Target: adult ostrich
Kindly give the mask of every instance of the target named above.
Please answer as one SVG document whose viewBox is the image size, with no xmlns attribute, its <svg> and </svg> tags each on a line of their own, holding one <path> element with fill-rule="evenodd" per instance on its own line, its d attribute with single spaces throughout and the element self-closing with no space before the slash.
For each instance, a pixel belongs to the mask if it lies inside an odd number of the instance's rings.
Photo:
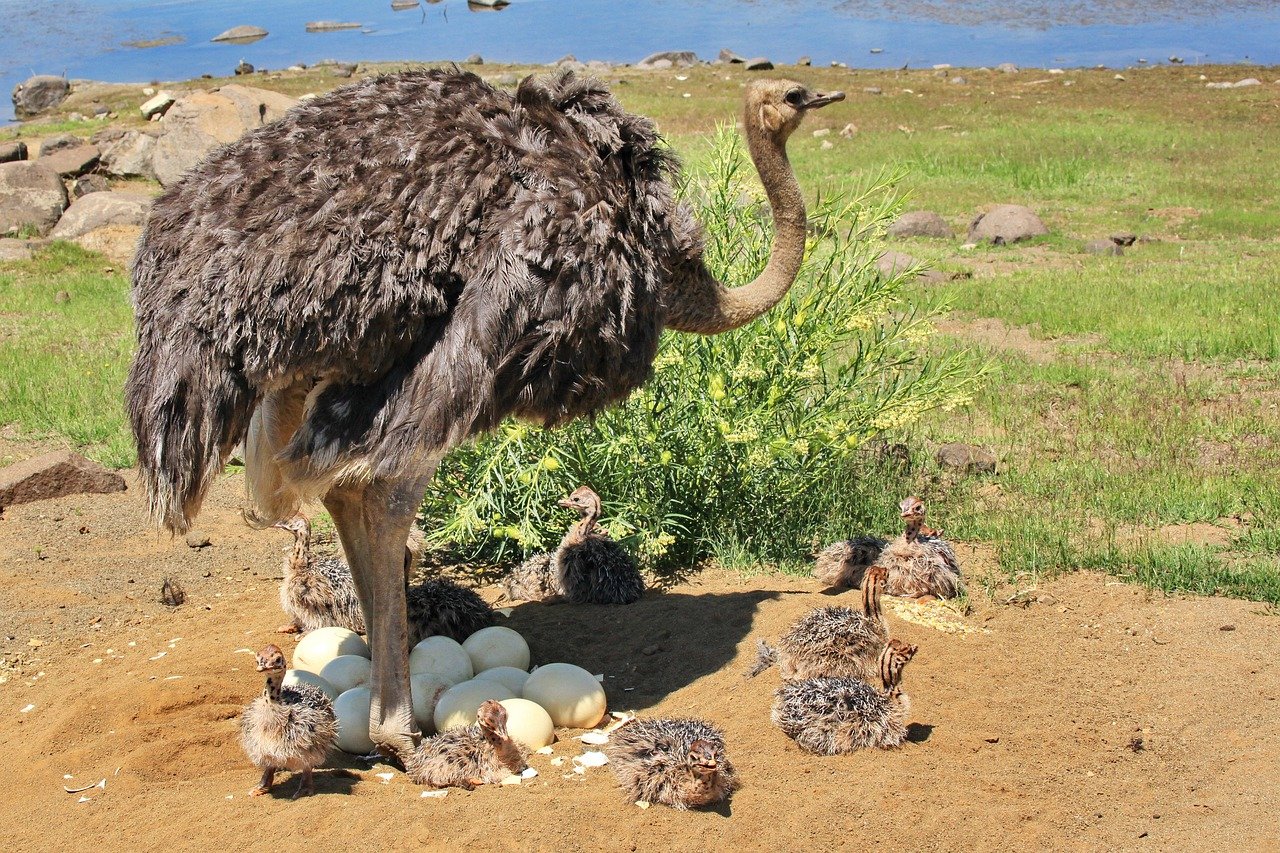
<svg viewBox="0 0 1280 853">
<path fill-rule="evenodd" d="M 265 524 L 290 518 L 302 501 L 319 498 L 331 514 L 352 568 L 373 651 L 371 735 L 384 753 L 407 759 L 418 741 L 409 691 L 403 547 L 428 482 L 445 451 L 514 415 L 554 426 L 622 399 L 647 379 L 662 328 L 709 334 L 735 329 L 770 309 L 792 285 L 803 258 L 806 219 L 803 201 L 784 148 L 806 112 L 843 98 L 784 81 L 757 81 L 747 88 L 743 121 L 749 149 L 771 203 L 776 230 L 771 256 L 760 276 L 740 288 L 724 288 L 703 264 L 700 228 L 669 188 L 674 167 L 649 120 L 625 113 L 600 82 L 568 73 L 525 79 L 512 95 L 469 73 L 431 69 L 381 76 L 319 96 L 214 153 L 156 201 L 137 250 L 132 283 L 139 343 L 125 391 L 150 510 L 171 532 L 187 530 L 233 447 L 244 440 L 252 512 Z"/>
</svg>

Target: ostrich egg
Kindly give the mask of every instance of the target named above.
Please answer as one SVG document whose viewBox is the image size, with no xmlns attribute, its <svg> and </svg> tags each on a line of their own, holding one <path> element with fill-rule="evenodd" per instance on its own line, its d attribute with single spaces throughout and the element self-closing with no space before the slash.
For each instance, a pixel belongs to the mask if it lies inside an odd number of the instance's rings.
<svg viewBox="0 0 1280 853">
<path fill-rule="evenodd" d="M 421 673 L 410 676 L 414 717 L 423 733 L 430 734 L 435 731 L 434 718 L 435 709 L 440 698 L 452 685 L 433 673 Z"/>
<path fill-rule="evenodd" d="M 530 653 L 528 645 L 521 635 L 512 629 L 501 626 L 495 626 L 482 629 L 474 633 L 464 641 L 463 647 L 469 656 L 475 673 L 501 666 L 508 666 L 523 670 L 528 668 L 530 661 Z"/>
<path fill-rule="evenodd" d="M 302 637 L 294 652 L 294 667 L 318 674 L 325 665 L 338 656 L 347 655 L 357 655 L 367 658 L 371 657 L 370 649 L 364 639 L 349 629 L 338 627 L 325 627 L 311 631 Z"/>
<path fill-rule="evenodd" d="M 512 739 L 522 744 L 531 750 L 537 750 L 552 743 L 555 739 L 554 728 L 551 718 L 544 708 L 529 700 L 518 697 L 499 701 L 508 713 L 507 730 Z"/>
<path fill-rule="evenodd" d="M 438 676 L 453 685 L 469 680 L 474 673 L 470 657 L 460 644 L 450 638 L 442 636 L 432 636 L 421 641 L 411 651 L 409 661 L 410 674 L 429 672 Z"/>
<path fill-rule="evenodd" d="M 368 686 L 371 676 L 371 663 L 369 659 L 358 655 L 341 655 L 334 658 L 322 667 L 319 673 L 320 677 L 332 684 L 339 694 L 355 687 Z"/>
<path fill-rule="evenodd" d="M 518 697 L 522 694 L 525 683 L 529 677 L 529 673 L 525 670 L 510 666 L 498 666 L 476 673 L 475 680 L 492 680 L 497 681 L 507 687 Z"/>
<path fill-rule="evenodd" d="M 373 751 L 374 745 L 369 733 L 370 721 L 370 690 L 366 687 L 357 687 L 342 693 L 333 703 L 338 725 L 337 746 L 348 754 L 365 755 Z"/>
<path fill-rule="evenodd" d="M 564 663 L 551 663 L 537 668 L 529 677 L 522 692 L 523 698 L 531 700 L 545 709 L 555 725 L 573 728 L 587 728 L 595 726 L 605 714 L 607 706 L 605 692 L 599 681 L 588 671 L 575 665 Z"/>
<path fill-rule="evenodd" d="M 452 727 L 469 725 L 476 722 L 477 712 L 481 704 L 488 700 L 501 700 L 515 698 L 513 693 L 499 682 L 490 680 L 471 680 L 453 686 L 441 695 L 434 711 L 434 721 L 437 732 L 442 732 Z"/>
<path fill-rule="evenodd" d="M 338 689 L 326 679 L 315 673 L 299 669 L 289 669 L 286 673 L 282 683 L 282 687 L 291 687 L 301 684 L 313 686 L 321 690 L 331 702 L 339 696 L 342 691 Z"/>
</svg>

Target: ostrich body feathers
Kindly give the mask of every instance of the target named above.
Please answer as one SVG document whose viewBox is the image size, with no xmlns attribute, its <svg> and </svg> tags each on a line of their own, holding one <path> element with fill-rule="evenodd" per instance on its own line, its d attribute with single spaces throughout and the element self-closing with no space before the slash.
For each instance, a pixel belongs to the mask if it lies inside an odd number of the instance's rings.
<svg viewBox="0 0 1280 853">
<path fill-rule="evenodd" d="M 723 734 L 714 726 L 696 719 L 639 718 L 627 723 L 612 733 L 607 750 L 609 761 L 626 796 L 631 799 L 664 804 L 681 810 L 721 802 L 740 786 L 735 770 L 725 755 Z M 693 772 L 687 757 L 696 741 L 702 741 L 712 752 L 716 761 L 716 771 L 708 777 L 700 777 Z"/>
<path fill-rule="evenodd" d="M 258 767 L 299 771 L 305 771 L 322 765 L 337 736 L 337 722 L 330 700 L 321 690 L 305 683 L 280 688 L 280 701 L 273 701 L 266 695 L 260 696 L 244 709 L 241 720 L 241 743 L 251 762 Z"/>
<path fill-rule="evenodd" d="M 787 682 L 777 690 L 771 716 L 774 724 L 806 751 L 821 755 L 847 754 L 863 748 L 891 748 L 901 745 L 907 734 L 906 716 L 909 710 L 909 699 L 905 694 L 885 692 L 855 678 L 825 677 Z"/>
</svg>

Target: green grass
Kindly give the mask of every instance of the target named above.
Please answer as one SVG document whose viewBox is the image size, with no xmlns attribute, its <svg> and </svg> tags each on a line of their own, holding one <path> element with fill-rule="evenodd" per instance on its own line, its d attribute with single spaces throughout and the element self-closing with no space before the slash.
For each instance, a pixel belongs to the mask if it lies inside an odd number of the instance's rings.
<svg viewBox="0 0 1280 853">
<path fill-rule="evenodd" d="M 105 260 L 64 242 L 42 249 L 33 261 L 0 265 L 0 424 L 15 424 L 22 433 L 38 438 L 61 437 L 105 464 L 119 468 L 133 464 L 133 443 L 124 425 L 121 391 L 133 345 L 127 277 L 118 273 L 104 273 Z M 55 300 L 60 290 L 70 295 L 62 304 Z"/>
</svg>

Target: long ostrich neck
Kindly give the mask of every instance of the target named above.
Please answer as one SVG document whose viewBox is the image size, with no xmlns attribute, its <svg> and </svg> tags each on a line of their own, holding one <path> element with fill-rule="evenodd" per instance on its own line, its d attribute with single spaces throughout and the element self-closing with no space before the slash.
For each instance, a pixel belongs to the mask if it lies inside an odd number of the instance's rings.
<svg viewBox="0 0 1280 853">
<path fill-rule="evenodd" d="M 923 517 L 918 515 L 913 515 L 907 521 L 904 531 L 904 539 L 908 542 L 913 542 L 917 540 L 920 534 L 923 523 Z"/>
<path fill-rule="evenodd" d="M 495 752 L 495 756 L 500 764 L 515 773 L 521 773 L 527 765 L 517 745 L 504 730 L 500 732 L 493 732 L 482 729 L 483 735 Z"/>
<path fill-rule="evenodd" d="M 884 577 L 880 569 L 866 573 L 863 588 L 863 614 L 870 619 L 877 620 L 883 619 L 880 603 L 880 596 L 884 581 Z"/>
<path fill-rule="evenodd" d="M 309 566 L 310 538 L 309 532 L 295 532 L 295 540 L 293 549 L 290 555 L 289 566 L 290 570 L 296 574 L 300 574 L 308 570 Z"/>
<path fill-rule="evenodd" d="M 595 530 L 601 511 L 601 506 L 597 503 L 588 508 L 584 509 L 581 520 L 576 524 L 581 536 L 586 536 Z"/>
<path fill-rule="evenodd" d="M 803 196 L 786 153 L 785 145 L 764 128 L 748 102 L 743 122 L 751 156 L 769 200 L 775 229 L 770 256 L 765 268 L 756 278 L 741 287 L 727 288 L 701 267 L 702 274 L 695 281 L 683 282 L 684 287 L 668 307 L 667 326 L 678 331 L 713 334 L 737 328 L 764 314 L 784 297 L 796 279 L 804 257 L 807 218 Z"/>
<path fill-rule="evenodd" d="M 272 670 L 267 673 L 265 686 L 263 695 L 270 702 L 278 704 L 281 700 L 282 681 L 284 676 L 284 670 Z"/>
</svg>

